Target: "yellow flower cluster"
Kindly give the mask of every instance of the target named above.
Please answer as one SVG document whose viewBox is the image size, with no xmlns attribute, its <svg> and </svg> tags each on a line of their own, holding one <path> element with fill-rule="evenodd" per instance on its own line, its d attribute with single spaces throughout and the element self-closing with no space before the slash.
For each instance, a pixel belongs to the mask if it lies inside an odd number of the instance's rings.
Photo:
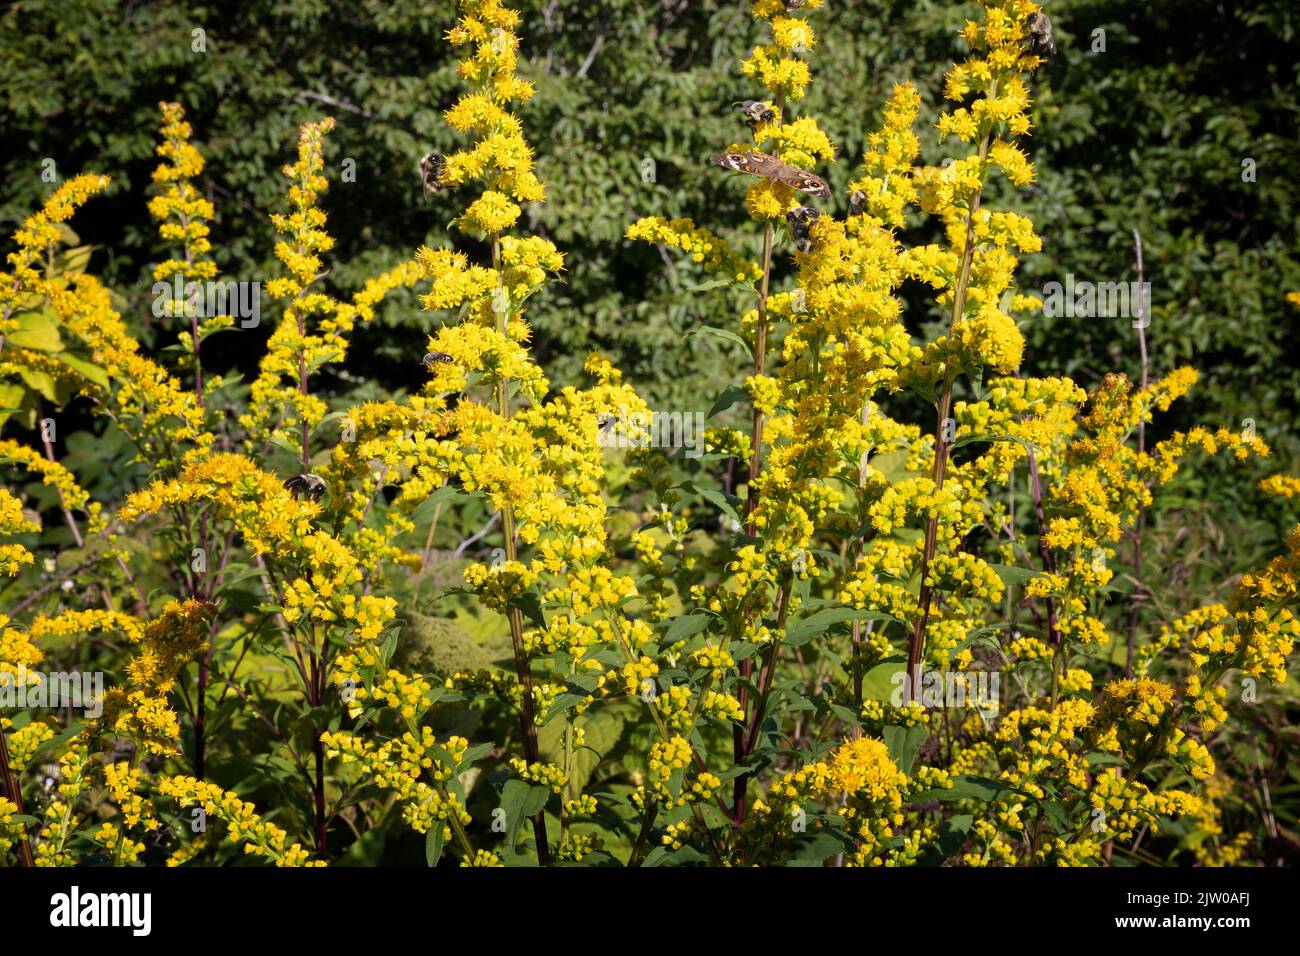
<svg viewBox="0 0 1300 956">
<path fill-rule="evenodd" d="M 4 489 L 0 489 L 0 535 L 36 533 L 40 531 L 40 523 L 24 513 L 21 501 Z M 0 573 L 10 577 L 17 576 L 25 567 L 34 563 L 34 556 L 26 547 L 17 543 L 2 543 L 0 547 Z"/>
<path fill-rule="evenodd" d="M 682 251 L 707 272 L 715 273 L 740 283 L 756 281 L 762 273 L 758 265 L 737 257 L 726 242 L 705 229 L 695 225 L 692 220 L 682 218 L 670 220 L 659 216 L 643 217 L 627 228 L 626 235 L 628 239 L 659 244 Z"/>
<path fill-rule="evenodd" d="M 826 760 L 807 764 L 785 775 L 771 787 L 766 800 L 757 801 L 752 815 L 746 822 L 745 838 L 752 852 L 765 845 L 768 852 L 788 853 L 805 830 L 821 822 L 807 819 L 815 804 L 839 805 L 854 837 L 854 852 L 845 859 L 846 866 L 898 866 L 914 862 L 937 836 L 931 828 L 912 834 L 895 846 L 894 836 L 905 823 L 904 806 L 911 795 L 930 788 L 945 789 L 952 785 L 949 774 L 929 767 L 920 767 L 913 778 L 902 772 L 890 755 L 884 741 L 863 736 L 840 744 Z"/>
<path fill-rule="evenodd" d="M 119 423 L 153 473 L 110 517 L 63 466 L 16 442 L 0 441 L 0 460 L 42 480 L 86 529 L 136 592 L 136 614 L 104 583 L 84 608 L 47 594 L 26 628 L 0 615 L 0 677 L 35 665 L 67 638 L 118 636 L 129 654 L 101 718 L 67 745 L 36 844 L 43 865 L 74 865 L 88 840 L 118 863 L 140 862 L 158 794 L 218 817 L 228 840 L 279 865 L 305 865 L 309 853 L 235 794 L 191 776 L 150 777 L 154 764 L 92 750 L 119 736 L 141 756 L 177 758 L 184 666 L 201 655 L 200 676 L 239 677 L 221 651 L 269 637 L 303 691 L 301 724 L 319 764 L 312 795 L 323 857 L 328 807 L 381 797 L 433 848 L 451 844 L 461 866 L 500 866 L 501 856 L 474 844 L 490 825 L 469 815 L 494 765 L 561 808 L 558 840 L 544 832 L 555 818 L 532 806 L 538 862 L 579 862 L 615 849 L 596 810 L 629 814 L 632 865 L 646 852 L 702 851 L 715 865 L 781 861 L 839 839 L 846 864 L 900 866 L 935 860 L 942 821 L 970 818 L 952 863 L 1096 865 L 1107 844 L 1183 816 L 1206 830 L 1209 848 L 1178 844 L 1204 862 L 1241 858 L 1240 838 L 1224 839 L 1210 749 L 1230 716 L 1229 674 L 1282 683 L 1299 633 L 1300 528 L 1268 566 L 1243 576 L 1229 598 L 1176 619 L 1134 652 L 1131 677 L 1102 684 L 1101 667 L 1118 644 L 1109 586 L 1125 574 L 1125 539 L 1188 454 L 1268 455 L 1255 433 L 1195 427 L 1149 447 L 1134 436 L 1195 383 L 1195 371 L 1181 368 L 1142 389 L 1109 375 L 1088 394 L 1068 379 L 1015 377 L 1026 347 L 1017 321 L 1042 304 L 1016 287 L 1017 259 L 1042 247 L 1028 218 L 983 204 L 993 175 L 1025 188 L 1035 172 L 1018 139 L 1029 132 L 1028 0 L 988 0 L 962 33 L 973 54 L 949 73 L 938 133 L 966 145 L 950 164 L 917 168 L 919 93 L 895 86 L 840 217 L 812 205 L 827 196 L 753 176 L 744 201 L 762 236 L 759 263 L 691 220 L 649 216 L 630 225 L 626 238 L 676 249 L 725 284 L 749 285 L 756 296 L 737 324 L 755 360 L 729 392 L 752 408 L 752 422 L 710 428 L 699 466 L 654 448 L 610 449 L 602 439 L 609 420 L 635 421 L 650 409 L 606 359 L 588 357 L 584 385 L 554 386 L 531 353 L 527 306 L 566 265 L 551 241 L 517 233 L 526 206 L 546 196 L 515 108 L 534 92 L 517 74 L 520 15 L 497 0 L 464 0 L 448 37 L 470 88 L 443 116 L 469 143 L 436 163 L 436 190 L 481 185 L 453 220 L 469 244 L 424 248 L 342 300 L 320 290 L 332 244 L 322 207 L 330 119 L 302 127 L 275 252 L 284 272 L 267 287 L 283 308 L 236 432 L 212 428 L 196 357 L 209 325 L 190 327 L 194 391 L 141 354 L 102 284 L 86 274 L 53 281 L 37 269 L 69 234 L 62 224 L 107 178 L 70 179 L 20 228 L 0 284 L 0 338 L 37 302 L 105 371 L 75 371 L 74 383 Z M 811 172 L 837 151 L 813 117 L 790 115 L 809 87 L 815 0 L 755 0 L 768 36 L 742 62 L 763 104 L 746 145 Z M 388 293 L 420 283 L 424 309 L 444 313 L 425 342 L 428 380 L 420 391 L 337 409 L 309 387 L 316 370 L 345 359 L 356 321 L 371 321 Z M 166 103 L 152 211 L 172 252 L 154 278 L 210 279 L 212 208 L 194 186 L 204 167 L 180 105 Z M 425 610 L 414 573 L 427 561 L 465 581 L 437 600 L 477 599 L 482 638 L 510 637 L 510 664 L 408 673 L 398 607 Z M 1006 679 L 1014 705 L 995 720 L 972 706 L 940 718 L 927 700 L 883 701 L 876 681 L 903 653 L 965 692 L 978 674 Z M 195 593 L 163 603 L 150 576 L 137 583 L 118 536 L 133 523 Z M 437 519 L 465 504 L 493 513 L 468 561 L 439 559 Z M 630 796 L 603 805 L 583 789 L 614 738 L 633 743 Z M 436 735 L 445 702 L 472 713 L 474 728 L 517 717 L 519 749 Z M 57 720 L 26 721 L 0 721 L 16 769 L 23 772 L 56 737 Z M 946 314 L 946 334 L 919 342 L 904 323 L 903 287 L 923 283 Z M 885 414 L 904 388 L 936 408 L 933 433 Z M 24 541 L 0 545 L 0 573 L 36 578 L 40 548 Z M 0 492 L 0 533 L 36 536 L 40 525 L 10 492 Z M 907 248 L 902 230 L 921 213 L 935 217 L 939 242 Z M 0 373 L 46 368 L 48 357 L 10 345 Z M 0 802 L 0 852 L 19 836 L 14 801 Z M 192 536 L 207 547 L 214 569 L 183 571 Z M 258 598 L 227 605 L 230 567 Z M 288 454 L 301 475 L 284 482 L 262 459 Z M 1276 474 L 1261 489 L 1300 498 L 1300 480 Z M 172 852 L 171 865 L 197 859 L 209 843 L 195 839 Z M 99 782 L 114 814 L 81 815 Z M 787 714 L 800 721 L 794 760 L 783 755 Z M 1153 782 L 1189 780 L 1202 796 Z"/>
<path fill-rule="evenodd" d="M 1259 486 L 1262 491 L 1274 497 L 1287 498 L 1300 498 L 1300 478 L 1288 475 L 1272 475 L 1261 480 Z"/>
<path fill-rule="evenodd" d="M 106 787 L 110 795 L 118 805 L 127 826 L 143 825 L 148 829 L 157 829 L 158 823 L 137 793 L 142 777 L 142 771 L 126 762 L 116 762 L 104 767 Z"/>
<path fill-rule="evenodd" d="M 4 732 L 10 749 L 10 764 L 15 774 L 19 774 L 30 766 L 34 758 L 47 743 L 55 737 L 56 731 L 50 720 L 35 720 L 16 730 L 12 729 L 13 721 L 6 717 L 0 717 L 0 732 Z"/>
<path fill-rule="evenodd" d="M 28 633 L 16 627 L 10 627 L 10 618 L 0 613 L 0 679 L 7 679 L 2 675 L 10 675 L 6 678 L 13 681 L 20 668 L 29 671 L 43 659 L 43 654 L 39 648 L 33 644 Z M 37 675 L 31 675 L 30 680 L 34 682 Z"/>
<path fill-rule="evenodd" d="M 567 776 L 562 768 L 551 764 L 535 763 L 530 765 L 522 759 L 516 757 L 510 759 L 510 765 L 520 779 L 549 788 L 554 794 L 558 795 L 562 793 L 568 781 Z"/>
<path fill-rule="evenodd" d="M 897 84 L 884 110 L 882 128 L 869 134 L 863 162 L 866 176 L 853 182 L 849 188 L 861 194 L 861 211 L 875 217 L 889 227 L 902 227 L 905 223 L 905 208 L 917 201 L 918 195 L 911 168 L 920 150 L 920 143 L 913 130 L 920 108 L 920 94 L 912 84 Z"/>
<path fill-rule="evenodd" d="M 210 256 L 211 248 L 209 221 L 216 215 L 213 204 L 201 195 L 194 183 L 204 169 L 204 158 L 190 141 L 192 127 L 185 119 L 184 109 L 178 102 L 159 103 L 162 114 L 162 140 L 155 152 L 164 160 L 153 172 L 153 182 L 164 189 L 148 203 L 149 212 L 159 223 L 159 232 L 162 239 L 179 247 L 179 256 L 174 256 L 155 267 L 153 274 L 154 282 L 169 283 L 178 275 L 185 283 L 212 280 L 218 271 Z M 190 315 L 195 337 L 233 324 L 232 316 L 206 316 L 201 329 L 197 322 L 198 315 L 191 300 L 182 298 L 179 302 L 170 299 L 163 305 L 166 316 Z"/>
<path fill-rule="evenodd" d="M 297 843 L 290 843 L 284 830 L 261 819 L 257 814 L 253 805 L 216 785 L 185 776 L 172 776 L 161 779 L 157 786 L 158 793 L 176 800 L 181 807 L 200 806 L 208 816 L 220 820 L 226 826 L 226 837 L 231 843 L 242 844 L 245 854 L 269 859 L 278 867 L 324 866 L 324 861 L 312 861 L 307 851 Z"/>
<path fill-rule="evenodd" d="M 1000 719 L 993 740 L 1001 770 L 998 778 L 1017 790 L 1041 800 L 1045 795 L 1044 786 L 1081 788 L 1086 785 L 1087 763 L 1083 753 L 1084 735 L 1094 718 L 1095 709 L 1089 701 L 1071 699 L 1058 702 L 1052 709 L 1031 706 L 1010 711 Z"/>
<path fill-rule="evenodd" d="M 86 530 L 90 534 L 96 534 L 106 526 L 100 503 L 92 501 L 89 494 L 78 484 L 74 475 L 61 463 L 46 458 L 33 449 L 11 440 L 0 440 L 0 464 L 17 464 L 31 474 L 40 476 L 42 483 L 55 489 L 64 508 L 85 513 L 89 519 Z M 0 512 L 0 530 L 12 529 L 39 530 L 12 509 L 17 503 L 8 492 L 0 489 Z M 6 500 L 15 504 L 6 506 Z"/>
<path fill-rule="evenodd" d="M 329 757 L 360 765 L 377 786 L 392 791 L 403 807 L 403 818 L 416 832 L 425 833 L 433 826 L 443 826 L 445 840 L 472 821 L 461 800 L 446 784 L 457 775 L 468 748 L 468 742 L 463 738 L 452 736 L 440 745 L 430 728 L 413 726 L 406 732 L 377 746 L 348 732 L 322 734 L 321 740 Z"/>
<path fill-rule="evenodd" d="M 113 414 L 118 425 L 140 449 L 142 454 L 165 469 L 175 464 L 175 448 L 194 442 L 203 447 L 211 444 L 213 437 L 202 431 L 202 414 L 193 394 L 183 392 L 165 369 L 140 354 L 140 345 L 130 336 L 119 314 L 112 308 L 109 291 L 94 277 L 84 273 L 45 277 L 31 266 L 52 254 L 67 236 L 59 227 L 89 198 L 109 186 L 108 176 L 86 174 L 68 179 L 46 201 L 40 211 L 27 219 L 13 237 L 19 248 L 7 257 L 13 273 L 0 273 L 0 336 L 5 336 L 13 309 L 24 301 L 46 301 L 62 327 L 82 341 L 89 349 L 91 363 L 102 370 L 102 375 L 87 365 L 80 372 L 80 389 L 102 401 Z"/>
<path fill-rule="evenodd" d="M 118 735 L 129 738 L 146 753 L 166 756 L 177 753 L 180 732 L 179 721 L 167 698 L 173 690 L 179 670 L 206 646 L 210 620 L 216 609 L 213 605 L 189 599 L 169 602 L 158 617 L 144 625 L 135 638 L 129 629 L 128 635 L 136 649 L 127 671 L 129 687 L 113 688 L 105 693 L 102 725 Z"/>
<path fill-rule="evenodd" d="M 25 839 L 25 829 L 21 823 L 14 820 L 18 810 L 18 805 L 6 798 L 0 797 L 0 855 L 7 854 L 17 841 Z"/>
<path fill-rule="evenodd" d="M 1106 727 L 1106 739 L 1108 747 L 1120 753 L 1133 765 L 1142 767 L 1157 756 L 1165 756 L 1184 765 L 1195 779 L 1207 779 L 1213 774 L 1214 764 L 1206 748 L 1174 725 L 1180 715 L 1175 699 L 1176 687 L 1147 678 L 1112 681 L 1103 689 L 1103 702 L 1099 716 L 1099 727 Z"/>
</svg>

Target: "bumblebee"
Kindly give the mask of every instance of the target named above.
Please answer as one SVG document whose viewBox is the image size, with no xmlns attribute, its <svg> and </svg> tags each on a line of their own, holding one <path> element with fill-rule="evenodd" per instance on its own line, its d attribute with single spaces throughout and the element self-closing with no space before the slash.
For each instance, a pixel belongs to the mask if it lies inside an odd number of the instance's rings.
<svg viewBox="0 0 1300 956">
<path fill-rule="evenodd" d="M 446 162 L 442 155 L 435 152 L 429 152 L 419 161 L 419 169 L 425 194 L 432 192 L 437 192 L 445 188 L 442 178 L 446 169 Z"/>
<path fill-rule="evenodd" d="M 820 218 L 821 214 L 818 210 L 805 206 L 798 206 L 788 212 L 786 216 L 788 227 L 796 248 L 799 252 L 806 253 L 811 250 L 813 243 L 811 232 L 811 227 Z"/>
<path fill-rule="evenodd" d="M 867 202 L 867 195 L 862 189 L 855 189 L 850 192 L 849 197 L 848 216 L 851 217 L 861 215 L 866 208 Z"/>
<path fill-rule="evenodd" d="M 295 498 L 305 497 L 314 502 L 318 501 L 324 496 L 326 489 L 326 483 L 320 476 L 310 473 L 303 473 L 292 476 L 282 484 Z"/>
<path fill-rule="evenodd" d="M 1026 18 L 1025 27 L 1029 35 L 1029 54 L 1038 57 L 1055 56 L 1056 48 L 1052 34 L 1052 25 L 1046 14 L 1039 12 L 1033 12 Z"/>
<path fill-rule="evenodd" d="M 762 102 L 753 100 L 744 100 L 739 109 L 751 131 L 759 126 L 774 121 L 776 117 L 775 111 Z"/>
</svg>

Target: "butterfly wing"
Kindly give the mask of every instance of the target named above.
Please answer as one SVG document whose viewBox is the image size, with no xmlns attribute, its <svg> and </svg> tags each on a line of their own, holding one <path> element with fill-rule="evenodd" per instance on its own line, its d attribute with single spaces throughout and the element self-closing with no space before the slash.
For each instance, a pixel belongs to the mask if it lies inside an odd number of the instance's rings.
<svg viewBox="0 0 1300 956">
<path fill-rule="evenodd" d="M 815 175 L 799 168 L 788 164 L 781 164 L 781 169 L 775 172 L 772 177 L 794 188 L 808 193 L 822 199 L 830 199 L 830 189 L 826 181 Z"/>
<path fill-rule="evenodd" d="M 712 155 L 711 161 L 720 167 L 775 180 L 823 199 L 831 198 L 828 184 L 819 177 L 797 167 L 784 163 L 770 155 L 758 152 L 743 153 L 724 153 Z"/>
<path fill-rule="evenodd" d="M 784 165 L 774 157 L 760 152 L 728 152 L 713 155 L 710 161 L 723 168 L 768 178 L 772 178 L 777 171 Z"/>
</svg>

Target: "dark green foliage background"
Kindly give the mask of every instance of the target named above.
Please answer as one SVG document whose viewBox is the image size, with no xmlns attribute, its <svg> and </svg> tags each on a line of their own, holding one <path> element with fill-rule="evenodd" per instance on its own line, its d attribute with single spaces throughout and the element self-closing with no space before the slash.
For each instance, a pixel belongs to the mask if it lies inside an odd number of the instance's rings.
<svg viewBox="0 0 1300 956">
<path fill-rule="evenodd" d="M 0 16 L 0 226 L 8 233 L 51 187 L 39 179 L 43 160 L 52 158 L 61 176 L 90 168 L 114 175 L 112 191 L 77 216 L 78 231 L 99 247 L 93 264 L 128 301 L 127 315 L 147 341 L 171 341 L 149 327 L 149 269 L 162 255 L 145 207 L 161 98 L 185 104 L 208 162 L 204 186 L 219 208 L 213 236 L 226 275 L 259 280 L 275 274 L 268 211 L 278 208 L 298 123 L 329 113 L 340 123 L 330 143 L 330 229 L 340 240 L 328 283 L 345 292 L 423 243 L 442 244 L 463 196 L 422 197 L 414 165 L 423 151 L 456 146 L 440 115 L 461 89 L 443 34 L 456 17 L 452 0 L 199 3 L 67 0 L 11 4 Z M 1199 0 L 1063 0 L 1049 4 L 1061 53 L 1034 81 L 1036 129 L 1029 146 L 1040 173 L 1034 188 L 1005 200 L 1034 218 L 1046 250 L 1026 263 L 1021 279 L 1029 290 L 1069 273 L 1095 282 L 1135 279 L 1132 228 L 1142 232 L 1155 308 L 1149 336 L 1154 375 L 1186 362 L 1201 370 L 1204 381 L 1155 433 L 1197 422 L 1236 428 L 1249 417 L 1278 451 L 1260 472 L 1295 468 L 1298 372 L 1291 344 L 1300 315 L 1283 297 L 1300 286 L 1296 231 L 1300 154 L 1296 94 L 1300 12 L 1290 0 L 1228 4 Z M 523 0 L 524 72 L 539 89 L 522 114 L 551 197 L 524 225 L 553 239 L 569 256 L 564 280 L 531 305 L 539 358 L 558 382 L 573 378 L 589 348 L 608 352 L 659 408 L 700 409 L 743 369 L 743 357 L 721 340 L 685 336 L 696 325 L 733 327 L 745 302 L 732 292 L 690 292 L 698 279 L 689 266 L 621 236 L 642 213 L 690 216 L 754 250 L 758 232 L 744 219 L 741 182 L 706 165 L 706 156 L 746 134 L 732 104 L 758 92 L 736 65 L 759 35 L 746 0 Z M 811 96 L 796 108 L 814 113 L 842 151 L 829 173 L 838 206 L 892 83 L 911 79 L 924 91 L 923 119 L 935 117 L 943 71 L 965 52 L 956 31 L 976 6 L 930 0 L 830 0 L 812 19 L 820 34 Z M 1070 374 L 1086 386 L 1111 369 L 1138 374 L 1137 337 L 1127 320 L 1033 317 L 1027 323 L 1026 374 Z M 392 298 L 375 324 L 358 330 L 346 370 L 328 383 L 339 397 L 419 384 L 425 332 L 435 320 L 408 294 Z M 1246 475 L 1213 464 L 1180 485 L 1173 506 L 1192 509 L 1197 528 L 1211 521 L 1250 526 L 1251 557 L 1274 546 L 1283 520 L 1259 501 Z M 274 316 L 258 331 L 215 338 L 204 363 L 251 371 Z M 936 315 L 922 292 L 911 290 L 907 320 L 920 334 Z M 930 128 L 920 130 L 927 162 L 946 156 Z M 778 285 L 791 281 L 788 249 L 778 255 Z M 190 49 L 195 28 L 206 31 L 207 53 Z M 656 162 L 656 183 L 641 181 L 644 158 Z M 1257 182 L 1242 182 L 1242 161 L 1255 160 Z M 339 175 L 347 158 L 356 161 L 355 183 Z M 1092 52 L 1100 28 L 1106 52 Z"/>
</svg>

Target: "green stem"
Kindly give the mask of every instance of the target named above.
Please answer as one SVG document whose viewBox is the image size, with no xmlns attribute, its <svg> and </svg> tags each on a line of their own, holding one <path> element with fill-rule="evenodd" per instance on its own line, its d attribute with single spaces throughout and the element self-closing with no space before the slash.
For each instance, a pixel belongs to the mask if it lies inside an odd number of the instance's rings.
<svg viewBox="0 0 1300 956">
<path fill-rule="evenodd" d="M 13 772 L 4 731 L 0 728 L 0 781 L 3 785 L 7 797 L 15 806 L 17 815 L 25 815 L 17 777 Z M 18 842 L 19 866 L 33 868 L 35 864 L 26 826 L 22 826 L 22 835 Z"/>
<path fill-rule="evenodd" d="M 539 762 L 539 749 L 533 697 L 533 683 L 531 670 L 523 640 L 523 625 L 521 611 L 516 607 L 509 607 L 507 615 L 511 633 L 516 672 L 521 685 L 520 719 L 523 747 L 527 764 L 532 765 Z M 515 520 L 512 507 L 507 501 L 501 509 L 504 537 L 504 549 L 507 562 L 517 562 L 517 547 L 515 539 Z M 541 810 L 531 818 L 537 850 L 538 864 L 549 865 L 550 857 L 545 817 L 545 811 Z M 504 422 L 509 422 L 511 415 L 508 379 L 503 378 L 497 383 L 496 394 L 499 413 Z M 491 237 L 492 269 L 499 274 L 501 261 L 500 236 L 495 234 Z M 508 337 L 510 310 L 501 307 L 499 332 Z"/>
<path fill-rule="evenodd" d="M 919 617 L 909 640 L 907 675 L 907 692 L 909 701 L 917 700 L 932 601 L 932 588 L 927 582 L 929 568 L 937 549 L 938 515 L 927 517 L 920 573 L 920 589 L 918 599 Z M 983 185 L 971 197 L 967 215 L 962 257 L 956 280 L 949 329 L 949 334 L 963 317 L 975 251 L 975 218 L 980 206 Z M 946 476 L 949 449 L 945 434 L 946 423 L 950 416 L 955 375 L 949 370 L 945 375 L 937 407 L 933 468 L 931 477 L 937 493 L 942 490 Z M 981 141 L 978 152 L 982 170 L 988 151 L 991 133 L 986 133 Z M 996 88 L 991 87 L 989 97 L 995 96 Z"/>
</svg>

